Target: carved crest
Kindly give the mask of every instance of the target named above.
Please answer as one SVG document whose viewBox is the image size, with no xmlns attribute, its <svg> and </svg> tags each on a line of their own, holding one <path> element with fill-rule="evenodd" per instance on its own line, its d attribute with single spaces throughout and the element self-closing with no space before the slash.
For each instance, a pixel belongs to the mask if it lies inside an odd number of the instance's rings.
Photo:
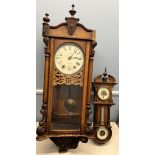
<svg viewBox="0 0 155 155">
<path fill-rule="evenodd" d="M 66 17 L 65 19 L 67 23 L 68 33 L 71 35 L 73 35 L 75 31 L 77 24 L 79 20 L 79 19 L 71 17 L 72 18 L 68 18 Z"/>
<path fill-rule="evenodd" d="M 73 9 L 69 10 L 69 12 L 71 16 L 72 17 L 68 18 L 66 17 L 65 19 L 67 23 L 68 33 L 71 35 L 73 35 L 75 31 L 77 24 L 79 20 L 78 18 L 74 18 L 74 16 L 76 13 L 76 11 L 74 9 L 75 5 L 73 3 L 72 8 Z"/>
</svg>

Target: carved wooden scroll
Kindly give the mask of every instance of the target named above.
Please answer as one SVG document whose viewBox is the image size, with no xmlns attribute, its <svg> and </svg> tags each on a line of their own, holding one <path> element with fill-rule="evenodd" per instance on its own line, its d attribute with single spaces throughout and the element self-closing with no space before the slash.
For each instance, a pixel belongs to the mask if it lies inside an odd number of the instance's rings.
<svg viewBox="0 0 155 155">
<path fill-rule="evenodd" d="M 72 75 L 66 75 L 61 73 L 55 68 L 53 79 L 51 85 L 55 86 L 58 85 L 66 84 L 67 85 L 80 85 L 82 88 L 83 84 L 83 71 L 82 69 L 79 73 Z"/>
</svg>

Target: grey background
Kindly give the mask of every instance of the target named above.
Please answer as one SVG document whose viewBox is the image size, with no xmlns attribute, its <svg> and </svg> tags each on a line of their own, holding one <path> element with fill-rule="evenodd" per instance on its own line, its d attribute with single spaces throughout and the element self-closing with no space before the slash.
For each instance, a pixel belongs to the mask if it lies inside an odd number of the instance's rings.
<svg viewBox="0 0 155 155">
<path fill-rule="evenodd" d="M 109 68 L 108 69 L 108 73 L 112 75 L 116 78 L 118 84 L 114 87 L 114 91 L 118 91 L 119 87 L 119 38 L 118 34 L 119 29 L 118 26 L 119 20 L 118 13 L 119 15 L 118 8 L 118 0 L 60 0 L 37 0 L 36 3 L 36 42 L 36 89 L 43 89 L 43 79 L 44 57 L 44 44 L 42 40 L 42 19 L 45 13 L 49 13 L 51 21 L 50 20 L 50 25 L 57 25 L 60 23 L 65 21 L 65 17 L 69 17 L 70 16 L 68 12 L 71 8 L 71 4 L 75 1 L 75 9 L 77 12 L 76 17 L 80 18 L 80 22 L 88 28 L 96 30 L 96 39 L 98 44 L 95 49 L 96 53 L 94 58 L 93 77 L 99 74 L 103 73 L 105 67 Z M 113 96 L 113 100 L 117 104 L 111 108 L 111 121 L 117 121 L 119 112 L 118 113 L 119 105 L 119 96 Z M 42 102 L 42 95 L 36 95 L 36 118 L 38 122 L 41 118 L 40 110 Z"/>
</svg>

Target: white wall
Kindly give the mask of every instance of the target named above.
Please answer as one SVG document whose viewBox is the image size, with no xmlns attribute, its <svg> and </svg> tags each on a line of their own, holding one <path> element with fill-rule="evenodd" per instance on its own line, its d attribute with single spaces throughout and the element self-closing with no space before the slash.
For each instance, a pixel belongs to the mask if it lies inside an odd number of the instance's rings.
<svg viewBox="0 0 155 155">
<path fill-rule="evenodd" d="M 119 21 L 118 16 L 118 0 L 74 0 L 75 4 L 75 9 L 77 12 L 76 17 L 80 18 L 80 22 L 88 28 L 96 30 L 96 39 L 98 44 L 95 49 L 96 53 L 95 52 L 94 62 L 93 77 L 99 74 L 103 73 L 105 65 L 108 69 L 108 73 L 116 77 L 117 82 L 119 82 L 119 74 L 118 76 L 119 68 L 119 46 L 118 25 Z M 42 18 L 46 12 L 50 14 L 50 25 L 56 25 L 60 23 L 65 21 L 65 17 L 69 17 L 70 16 L 68 12 L 71 8 L 71 3 L 72 5 L 73 0 L 36 0 L 37 4 L 36 21 L 37 25 L 36 30 L 36 69 L 36 83 L 37 89 L 42 89 L 43 84 L 44 50 L 44 44 L 42 40 Z M 114 101 L 116 105 L 112 107 L 111 112 L 112 110 L 111 117 L 114 122 L 118 119 L 118 96 L 114 96 Z M 39 113 L 41 105 L 42 97 L 37 95 L 37 119 L 38 121 L 41 117 L 40 113 Z M 119 85 L 118 83 L 114 90 L 118 91 Z"/>
</svg>

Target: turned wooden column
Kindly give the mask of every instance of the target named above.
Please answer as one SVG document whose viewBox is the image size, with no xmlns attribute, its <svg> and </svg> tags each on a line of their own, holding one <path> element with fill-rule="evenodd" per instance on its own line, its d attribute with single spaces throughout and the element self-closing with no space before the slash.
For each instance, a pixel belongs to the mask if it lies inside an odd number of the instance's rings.
<svg viewBox="0 0 155 155">
<path fill-rule="evenodd" d="M 94 40 L 91 44 L 91 46 L 89 58 L 89 67 L 88 80 L 87 93 L 87 97 L 86 112 L 86 131 L 88 134 L 92 134 L 90 133 L 92 132 L 90 127 L 91 127 L 92 122 L 90 120 L 90 114 L 92 113 L 90 104 L 91 104 L 92 88 L 92 74 L 93 74 L 92 72 L 93 68 L 93 64 L 94 56 L 95 52 L 94 49 L 97 44 Z"/>
<path fill-rule="evenodd" d="M 37 129 L 37 132 L 38 136 L 42 136 L 46 134 L 47 130 L 47 108 L 48 92 L 48 82 L 49 66 L 49 54 L 50 56 L 49 47 L 49 39 L 50 38 L 46 37 L 47 32 L 49 28 L 49 24 L 47 23 L 51 20 L 47 17 L 50 15 L 46 14 L 45 13 L 45 17 L 43 19 L 44 23 L 43 24 L 43 29 L 42 33 L 44 44 L 45 42 L 44 54 L 45 52 L 45 56 L 44 73 L 44 80 L 43 97 L 43 101 L 42 108 L 40 112 L 42 115 L 42 119 L 39 123 L 39 125 Z"/>
</svg>

